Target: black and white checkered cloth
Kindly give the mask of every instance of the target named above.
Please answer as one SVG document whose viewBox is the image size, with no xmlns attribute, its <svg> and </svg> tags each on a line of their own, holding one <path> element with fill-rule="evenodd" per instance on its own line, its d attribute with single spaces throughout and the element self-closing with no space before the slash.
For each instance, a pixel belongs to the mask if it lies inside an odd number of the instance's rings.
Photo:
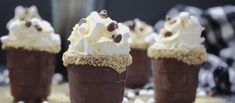
<svg viewBox="0 0 235 103">
<path fill-rule="evenodd" d="M 206 10 L 203 10 L 199 8 L 185 5 L 178 5 L 169 10 L 170 11 L 166 14 L 169 16 L 175 16 L 184 11 L 189 13 L 194 16 L 198 17 L 201 23 L 205 28 L 205 29 L 202 34 L 202 36 L 206 38 L 205 44 L 204 44 L 207 49 L 208 52 L 213 54 L 208 54 L 208 60 L 203 67 L 203 68 L 200 73 L 200 76 L 204 76 L 199 78 L 199 87 L 205 87 L 216 92 L 228 94 L 232 92 L 235 92 L 235 62 L 234 64 L 235 58 L 235 54 L 234 56 L 235 50 L 235 6 L 230 5 L 214 7 L 210 8 Z M 164 20 L 160 20 L 160 21 L 156 23 L 154 27 L 158 33 L 162 27 L 165 21 Z M 226 63 L 226 65 L 223 64 Z"/>
<path fill-rule="evenodd" d="M 208 51 L 215 54 L 218 54 L 220 50 L 221 50 L 228 47 L 234 46 L 235 36 L 235 6 L 224 6 L 222 7 L 214 7 L 207 10 L 202 15 L 202 22 L 206 29 L 205 30 L 204 35 L 206 39 L 206 46 Z"/>
</svg>

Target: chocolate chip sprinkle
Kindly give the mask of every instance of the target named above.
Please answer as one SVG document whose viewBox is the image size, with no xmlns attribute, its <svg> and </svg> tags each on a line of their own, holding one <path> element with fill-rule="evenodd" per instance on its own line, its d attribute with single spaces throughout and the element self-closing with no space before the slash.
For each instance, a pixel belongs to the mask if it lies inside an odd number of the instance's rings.
<svg viewBox="0 0 235 103">
<path fill-rule="evenodd" d="M 86 18 L 81 18 L 83 19 L 80 19 L 78 24 L 80 25 L 87 22 L 85 19 Z"/>
<path fill-rule="evenodd" d="M 39 25 L 35 25 L 35 27 L 39 32 L 43 30 L 42 29 Z"/>
<path fill-rule="evenodd" d="M 99 12 L 99 15 L 103 18 L 107 18 L 108 17 L 107 12 L 107 10 L 103 10 Z"/>
<path fill-rule="evenodd" d="M 116 35 L 115 35 L 112 37 L 115 43 L 119 43 L 122 39 L 122 35 L 120 34 Z"/>
<path fill-rule="evenodd" d="M 113 38 L 111 39 L 114 39 L 115 35 L 114 33 L 111 37 Z"/>
<path fill-rule="evenodd" d="M 112 22 L 108 25 L 107 29 L 110 33 L 111 32 L 118 28 L 118 24 L 114 22 Z"/>
<path fill-rule="evenodd" d="M 29 28 L 32 24 L 31 21 L 26 21 L 25 26 Z"/>
<path fill-rule="evenodd" d="M 172 17 L 167 15 L 166 17 L 166 21 L 170 21 L 172 18 Z"/>
<path fill-rule="evenodd" d="M 130 29 L 130 30 L 134 30 L 135 26 L 136 25 L 134 19 L 133 21 L 129 21 L 127 24 Z"/>
<path fill-rule="evenodd" d="M 170 16 L 166 16 L 166 20 L 169 24 L 173 25 L 172 24 L 176 23 L 176 19 Z"/>
<path fill-rule="evenodd" d="M 169 37 L 173 34 L 172 33 L 168 31 L 164 34 L 165 37 Z"/>
</svg>

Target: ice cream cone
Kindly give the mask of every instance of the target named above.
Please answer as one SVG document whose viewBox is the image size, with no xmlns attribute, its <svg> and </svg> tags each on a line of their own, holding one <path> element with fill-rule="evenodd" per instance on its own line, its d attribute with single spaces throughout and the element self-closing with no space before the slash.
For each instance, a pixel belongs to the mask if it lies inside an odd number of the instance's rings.
<svg viewBox="0 0 235 103">
<path fill-rule="evenodd" d="M 150 60 L 147 56 L 147 54 L 145 50 L 136 49 L 132 49 L 130 53 L 132 56 L 133 62 L 129 67 L 128 65 L 127 73 L 127 77 L 126 86 L 129 88 L 135 88 L 142 87 L 148 82 L 150 75 Z"/>
<path fill-rule="evenodd" d="M 154 82 L 155 100 L 158 103 L 192 103 L 195 101 L 197 85 L 198 85 L 198 73 L 202 64 L 206 61 L 206 49 L 202 44 L 204 39 L 201 35 L 201 33 L 204 29 L 200 24 L 198 19 L 194 16 L 192 16 L 186 12 L 181 12 L 178 16 L 174 17 L 166 17 L 166 22 L 164 26 L 161 30 L 157 38 L 155 43 L 148 48 L 148 56 L 153 59 L 151 63 L 152 65 L 153 78 Z"/>
<path fill-rule="evenodd" d="M 131 64 L 132 60 L 131 56 L 129 54 L 130 48 L 128 43 L 129 31 L 127 27 L 122 24 L 115 21 L 108 17 L 106 9 L 99 12 L 94 11 L 89 15 L 85 18 L 82 18 L 79 23 L 75 25 L 71 34 L 69 38 L 70 44 L 68 49 L 63 55 L 63 64 L 67 67 L 69 83 L 70 91 L 70 97 L 71 103 L 122 103 L 123 98 L 126 79 L 126 68 Z"/>
<path fill-rule="evenodd" d="M 193 103 L 195 99 L 197 86 L 198 82 L 198 73 L 200 69 L 200 65 L 189 65 L 175 59 L 156 59 L 158 60 L 153 59 L 152 62 L 152 67 L 154 83 L 155 92 L 155 96 L 154 96 L 158 103 Z"/>
<path fill-rule="evenodd" d="M 68 69 L 68 74 L 70 90 L 70 95 L 71 103 L 121 103 L 123 98 L 125 85 L 126 73 L 127 72 L 124 72 L 120 74 L 113 70 L 112 68 L 100 66 L 97 67 L 89 65 L 69 65 L 67 71 Z"/>
<path fill-rule="evenodd" d="M 41 101 L 46 100 L 49 94 L 50 94 L 52 77 L 54 72 L 55 63 L 55 59 L 56 55 L 45 52 L 35 51 L 30 51 L 22 49 L 18 49 L 8 48 L 6 49 L 7 65 L 7 66 L 9 70 L 9 74 L 11 90 L 11 94 L 13 95 L 14 99 L 14 101 L 21 101 L 19 100 L 28 101 Z"/>
</svg>

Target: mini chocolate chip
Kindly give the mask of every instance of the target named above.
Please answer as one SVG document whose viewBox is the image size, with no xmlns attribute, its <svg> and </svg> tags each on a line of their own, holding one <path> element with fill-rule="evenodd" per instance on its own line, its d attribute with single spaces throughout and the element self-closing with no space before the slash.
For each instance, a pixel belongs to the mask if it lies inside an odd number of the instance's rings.
<svg viewBox="0 0 235 103">
<path fill-rule="evenodd" d="M 99 15 L 103 18 L 107 18 L 108 17 L 107 12 L 107 10 L 103 10 L 99 12 Z"/>
<path fill-rule="evenodd" d="M 169 21 L 173 18 L 171 16 L 166 16 L 166 21 Z"/>
<path fill-rule="evenodd" d="M 164 34 L 165 37 L 169 37 L 173 34 L 172 33 L 168 31 Z"/>
<path fill-rule="evenodd" d="M 114 39 L 115 35 L 114 33 L 111 37 L 113 38 L 111 39 Z"/>
<path fill-rule="evenodd" d="M 130 30 L 134 30 L 135 26 L 135 22 L 133 21 L 128 21 L 127 24 L 130 29 Z"/>
<path fill-rule="evenodd" d="M 144 28 L 142 27 L 141 26 L 140 31 L 144 31 Z"/>
<path fill-rule="evenodd" d="M 42 31 L 42 29 L 39 25 L 35 25 L 35 27 L 38 31 Z"/>
<path fill-rule="evenodd" d="M 118 24 L 114 23 L 116 22 L 112 22 L 108 25 L 107 29 L 110 33 L 111 32 L 118 28 Z"/>
<path fill-rule="evenodd" d="M 113 39 L 115 43 L 119 43 L 122 39 L 122 35 L 120 34 L 116 35 L 114 35 Z"/>
<path fill-rule="evenodd" d="M 102 13 L 107 14 L 107 10 L 101 10 L 100 13 Z"/>
<path fill-rule="evenodd" d="M 174 20 L 170 20 L 169 22 L 171 25 L 177 22 L 176 21 L 174 18 Z"/>
<path fill-rule="evenodd" d="M 25 25 L 26 27 L 30 27 L 32 25 L 31 21 L 26 21 Z"/>
<path fill-rule="evenodd" d="M 80 25 L 87 22 L 85 19 L 86 18 L 81 18 L 83 19 L 80 19 L 78 24 Z"/>
<path fill-rule="evenodd" d="M 173 25 L 172 24 L 176 23 L 176 19 L 170 16 L 166 16 L 166 20 L 169 24 Z"/>
</svg>

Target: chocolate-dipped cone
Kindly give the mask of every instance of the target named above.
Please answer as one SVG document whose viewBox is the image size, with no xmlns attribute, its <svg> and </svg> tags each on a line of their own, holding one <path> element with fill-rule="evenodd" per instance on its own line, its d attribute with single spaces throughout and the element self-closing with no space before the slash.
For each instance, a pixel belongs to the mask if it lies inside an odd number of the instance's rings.
<svg viewBox="0 0 235 103">
<path fill-rule="evenodd" d="M 101 66 L 81 65 L 69 65 L 67 71 L 68 69 L 68 74 L 70 90 L 70 97 L 71 103 L 121 103 L 124 95 L 126 72 L 118 73 L 114 70 L 112 68 Z"/>
<path fill-rule="evenodd" d="M 127 76 L 126 87 L 131 88 L 138 88 L 143 86 L 148 82 L 150 75 L 150 60 L 147 56 L 147 54 L 145 50 L 136 49 L 132 49 L 130 52 L 131 56 L 132 54 L 132 59 L 133 61 L 131 65 L 129 66 L 128 67 L 127 72 Z"/>
<path fill-rule="evenodd" d="M 189 65 L 175 59 L 156 59 L 158 60 L 153 59 L 152 62 L 152 68 L 154 79 L 155 99 L 157 102 L 158 103 L 193 103 L 195 99 L 196 94 L 196 90 L 198 82 L 198 73 L 200 69 L 200 65 Z"/>
<path fill-rule="evenodd" d="M 25 101 L 25 103 L 41 103 L 44 99 L 45 101 L 50 93 L 52 77 L 54 71 L 55 54 L 51 54 L 46 52 L 34 51 L 30 51 L 22 49 L 18 49 L 8 48 L 6 50 L 7 63 L 7 67 L 9 70 L 10 85 L 11 89 L 11 93 L 14 98 L 14 101 Z"/>
</svg>

